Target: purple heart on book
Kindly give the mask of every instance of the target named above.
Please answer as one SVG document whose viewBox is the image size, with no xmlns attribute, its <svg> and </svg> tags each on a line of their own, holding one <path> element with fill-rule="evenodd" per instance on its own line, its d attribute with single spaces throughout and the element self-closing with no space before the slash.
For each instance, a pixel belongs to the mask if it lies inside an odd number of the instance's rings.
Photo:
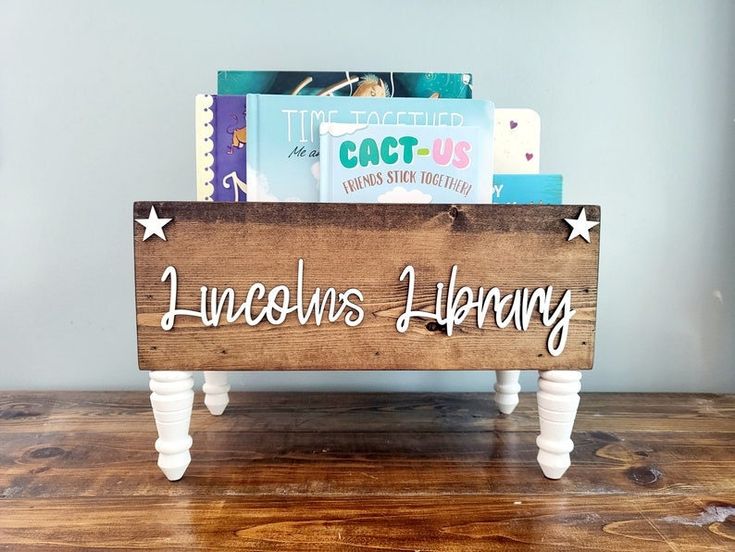
<svg viewBox="0 0 735 552">
<path fill-rule="evenodd" d="M 532 159 L 533 159 L 533 154 L 531 153 L 526 153 L 525 156 L 528 162 L 529 161 Z"/>
<path fill-rule="evenodd" d="M 515 129 L 518 125 L 519 124 L 515 121 L 511 120 L 509 124 L 510 124 L 510 128 L 511 130 Z"/>
</svg>

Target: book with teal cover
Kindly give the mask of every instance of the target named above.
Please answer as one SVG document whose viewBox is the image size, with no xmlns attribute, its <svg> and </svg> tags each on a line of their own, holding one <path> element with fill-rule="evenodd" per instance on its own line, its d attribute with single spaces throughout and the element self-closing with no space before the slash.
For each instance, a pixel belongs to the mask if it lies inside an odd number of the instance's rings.
<svg viewBox="0 0 735 552">
<path fill-rule="evenodd" d="M 494 105 L 490 101 L 476 100 L 408 98 L 329 97 L 269 95 L 252 94 L 247 96 L 247 165 L 248 201 L 319 201 L 320 192 L 319 171 L 319 128 L 321 123 L 329 123 L 472 126 L 493 130 Z"/>
<path fill-rule="evenodd" d="M 468 73 L 448 73 L 337 71 L 218 71 L 217 93 L 221 95 L 244 95 L 253 93 L 268 94 L 352 96 L 371 97 L 408 97 L 461 98 L 467 99 L 472 97 L 472 75 Z"/>
<path fill-rule="evenodd" d="M 493 204 L 543 204 L 554 205 L 562 203 L 563 180 L 562 175 L 556 174 L 494 174 L 493 179 Z"/>
<path fill-rule="evenodd" d="M 320 127 L 320 201 L 325 202 L 374 203 L 490 203 L 492 198 L 492 127 L 458 126 L 433 126 L 375 125 L 343 123 L 323 123 Z"/>
</svg>

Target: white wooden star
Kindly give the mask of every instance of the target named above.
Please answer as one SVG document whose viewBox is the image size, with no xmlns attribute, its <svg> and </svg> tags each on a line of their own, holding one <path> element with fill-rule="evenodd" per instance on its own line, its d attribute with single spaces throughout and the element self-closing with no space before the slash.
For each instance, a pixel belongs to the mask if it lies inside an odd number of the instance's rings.
<svg viewBox="0 0 735 552">
<path fill-rule="evenodd" d="M 600 223 L 598 222 L 587 220 L 585 208 L 582 209 L 577 219 L 566 219 L 564 220 L 573 228 L 567 240 L 570 241 L 576 237 L 580 236 L 589 243 L 590 239 L 589 230 Z"/>
<path fill-rule="evenodd" d="M 148 218 L 142 219 L 135 219 L 135 221 L 144 226 L 145 230 L 143 240 L 144 241 L 153 235 L 156 235 L 166 242 L 166 238 L 163 229 L 164 226 L 170 222 L 173 218 L 159 218 L 154 206 L 151 206 L 151 209 Z"/>
</svg>

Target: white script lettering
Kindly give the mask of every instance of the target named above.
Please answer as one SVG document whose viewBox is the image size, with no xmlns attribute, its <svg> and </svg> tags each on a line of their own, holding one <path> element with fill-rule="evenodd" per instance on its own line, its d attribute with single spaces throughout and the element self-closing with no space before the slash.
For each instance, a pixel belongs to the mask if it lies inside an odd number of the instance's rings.
<svg viewBox="0 0 735 552">
<path fill-rule="evenodd" d="M 442 308 L 442 297 L 444 293 L 444 284 L 440 282 L 436 284 L 436 298 L 434 312 L 413 309 L 413 301 L 415 286 L 415 272 L 412 265 L 406 265 L 400 277 L 401 282 L 408 279 L 408 285 L 405 309 L 396 322 L 396 330 L 402 334 L 407 331 L 412 318 L 429 319 L 445 326 L 447 337 L 452 335 L 454 327 L 459 325 L 465 320 L 472 310 L 476 310 L 477 327 L 482 329 L 488 312 L 492 303 L 494 313 L 495 323 L 498 328 L 506 328 L 512 321 L 517 330 L 527 332 L 534 309 L 539 312 L 542 324 L 546 327 L 553 326 L 547 339 L 547 349 L 552 356 L 559 356 L 565 348 L 570 322 L 576 311 L 571 308 L 571 290 L 566 290 L 553 312 L 551 305 L 553 286 L 538 288 L 530 292 L 528 288 L 517 289 L 512 293 L 502 296 L 498 288 L 494 287 L 487 291 L 482 287 L 478 287 L 476 295 L 470 287 L 464 286 L 455 292 L 458 266 L 453 264 L 446 292 L 445 308 Z"/>
<path fill-rule="evenodd" d="M 312 318 L 317 326 L 321 325 L 325 315 L 329 322 L 333 323 L 343 317 L 346 325 L 352 327 L 359 325 L 364 317 L 364 312 L 359 303 L 364 300 L 362 292 L 354 287 L 339 293 L 331 286 L 323 293 L 319 287 L 315 288 L 306 307 L 304 305 L 304 260 L 299 258 L 297 273 L 297 291 L 295 302 L 292 301 L 290 289 L 284 285 L 276 285 L 266 295 L 266 287 L 260 282 L 256 282 L 250 286 L 245 299 L 240 305 L 236 305 L 236 291 L 229 287 L 220 293 L 216 287 L 209 288 L 203 285 L 200 289 L 200 306 L 199 311 L 177 308 L 178 278 L 175 267 L 169 265 L 162 274 L 161 281 L 170 280 L 170 289 L 169 310 L 161 317 L 161 328 L 165 331 L 172 330 L 176 317 L 193 317 L 201 319 L 203 325 L 209 327 L 219 327 L 224 311 L 226 323 L 233 323 L 244 317 L 244 322 L 250 326 L 254 326 L 266 320 L 273 325 L 282 325 L 290 314 L 296 312 L 299 324 L 304 325 Z M 257 315 L 253 314 L 254 302 L 261 300 L 267 296 L 266 304 Z"/>
</svg>

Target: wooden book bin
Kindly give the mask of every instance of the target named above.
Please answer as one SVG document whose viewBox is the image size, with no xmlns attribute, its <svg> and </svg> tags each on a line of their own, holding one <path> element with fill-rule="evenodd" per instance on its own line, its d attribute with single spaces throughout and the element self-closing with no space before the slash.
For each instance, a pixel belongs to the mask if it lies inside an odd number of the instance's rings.
<svg viewBox="0 0 735 552">
<path fill-rule="evenodd" d="M 169 480 L 181 479 L 190 461 L 189 425 L 193 401 L 193 370 L 205 371 L 205 403 L 213 415 L 222 414 L 228 402 L 227 370 L 497 370 L 496 400 L 503 412 L 510 413 L 518 402 L 517 370 L 539 370 L 538 402 L 540 426 L 538 462 L 547 478 L 559 479 L 570 465 L 571 433 L 579 400 L 581 371 L 593 366 L 597 294 L 600 210 L 598 206 L 236 203 L 140 202 L 134 204 L 135 293 L 139 368 L 150 371 L 151 401 L 158 430 L 158 464 Z"/>
</svg>

